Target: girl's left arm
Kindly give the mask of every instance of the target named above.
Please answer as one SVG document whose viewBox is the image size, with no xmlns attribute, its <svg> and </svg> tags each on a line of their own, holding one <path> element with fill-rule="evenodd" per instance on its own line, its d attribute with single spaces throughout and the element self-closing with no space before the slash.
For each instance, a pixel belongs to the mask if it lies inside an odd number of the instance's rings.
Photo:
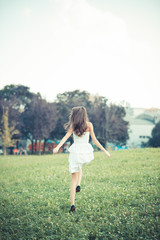
<svg viewBox="0 0 160 240">
<path fill-rule="evenodd" d="M 56 148 L 53 149 L 53 153 L 56 154 L 59 150 L 61 147 L 67 140 L 71 135 L 73 132 L 74 131 L 70 128 L 66 134 L 62 139 L 58 145 L 57 144 Z"/>
</svg>

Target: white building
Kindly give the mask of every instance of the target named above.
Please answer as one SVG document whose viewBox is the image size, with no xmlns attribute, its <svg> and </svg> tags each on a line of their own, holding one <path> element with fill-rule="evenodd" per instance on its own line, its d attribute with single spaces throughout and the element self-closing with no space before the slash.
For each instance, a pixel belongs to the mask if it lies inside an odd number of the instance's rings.
<svg viewBox="0 0 160 240">
<path fill-rule="evenodd" d="M 133 108 L 129 108 L 131 109 L 126 109 L 126 115 L 125 120 L 129 122 L 129 138 L 127 142 L 128 147 L 131 148 L 139 148 L 143 146 L 143 143 L 149 142 L 148 141 L 151 136 L 152 132 L 152 130 L 159 119 L 160 121 L 160 110 L 158 109 L 153 109 Z"/>
</svg>

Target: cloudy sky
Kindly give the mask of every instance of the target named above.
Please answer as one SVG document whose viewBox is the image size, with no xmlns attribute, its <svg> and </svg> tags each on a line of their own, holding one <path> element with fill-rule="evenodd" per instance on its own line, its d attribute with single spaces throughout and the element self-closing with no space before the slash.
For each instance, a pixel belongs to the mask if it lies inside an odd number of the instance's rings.
<svg viewBox="0 0 160 240">
<path fill-rule="evenodd" d="M 160 8 L 160 0 L 67 0 L 0 0 L 0 89 L 9 84 L 22 84 L 29 87 L 31 91 L 38 92 L 49 101 L 53 101 L 58 93 L 62 93 L 65 91 L 71 91 L 76 89 L 85 90 L 92 94 L 98 94 L 107 98 L 112 102 L 118 103 L 124 100 L 130 103 L 132 107 L 160 107 Z"/>
</svg>

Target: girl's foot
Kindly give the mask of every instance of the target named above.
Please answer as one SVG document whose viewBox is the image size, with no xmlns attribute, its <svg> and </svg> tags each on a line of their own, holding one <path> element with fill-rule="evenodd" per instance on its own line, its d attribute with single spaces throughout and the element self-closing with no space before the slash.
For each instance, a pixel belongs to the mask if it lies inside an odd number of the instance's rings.
<svg viewBox="0 0 160 240">
<path fill-rule="evenodd" d="M 70 210 L 69 213 L 74 212 L 75 212 L 75 205 L 72 205 Z"/>
<path fill-rule="evenodd" d="M 76 188 L 76 192 L 80 192 L 80 186 L 77 186 Z"/>
</svg>

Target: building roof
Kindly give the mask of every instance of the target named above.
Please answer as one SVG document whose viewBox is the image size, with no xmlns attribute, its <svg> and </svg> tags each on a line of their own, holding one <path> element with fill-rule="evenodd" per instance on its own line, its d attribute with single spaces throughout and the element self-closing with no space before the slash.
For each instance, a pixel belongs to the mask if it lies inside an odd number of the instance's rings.
<svg viewBox="0 0 160 240">
<path fill-rule="evenodd" d="M 152 126 L 155 124 L 153 122 L 143 119 L 136 118 L 132 118 L 126 121 L 129 121 L 129 124 L 132 125 L 148 125 Z"/>
<path fill-rule="evenodd" d="M 156 122 L 159 121 L 160 117 L 159 110 L 160 112 L 160 109 L 156 109 L 152 108 L 153 109 L 136 108 L 132 108 L 131 110 L 126 112 L 127 113 L 124 119 L 129 122 L 130 125 L 148 125 L 152 126 L 155 125 Z"/>
</svg>

